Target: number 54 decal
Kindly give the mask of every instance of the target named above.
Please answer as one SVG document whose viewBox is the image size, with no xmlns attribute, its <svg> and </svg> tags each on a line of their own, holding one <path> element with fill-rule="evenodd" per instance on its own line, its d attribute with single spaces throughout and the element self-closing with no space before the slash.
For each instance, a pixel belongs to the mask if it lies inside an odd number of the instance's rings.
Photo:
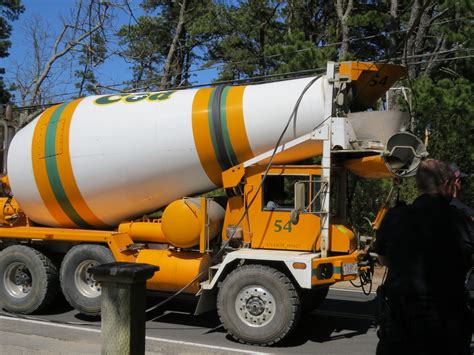
<svg viewBox="0 0 474 355">
<path fill-rule="evenodd" d="M 277 233 L 282 231 L 283 230 L 290 232 L 292 231 L 292 225 L 291 221 L 288 221 L 285 225 L 284 223 L 283 225 L 284 221 L 279 219 L 277 220 L 275 220 L 274 227 L 274 232 L 276 232 Z"/>
</svg>

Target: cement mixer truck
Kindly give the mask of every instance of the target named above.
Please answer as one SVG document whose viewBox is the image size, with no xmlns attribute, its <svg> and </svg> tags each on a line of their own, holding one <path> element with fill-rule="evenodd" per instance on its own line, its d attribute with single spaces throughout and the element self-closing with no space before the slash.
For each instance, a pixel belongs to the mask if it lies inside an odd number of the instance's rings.
<svg viewBox="0 0 474 355">
<path fill-rule="evenodd" d="M 426 153 L 420 140 L 405 130 L 407 117 L 401 112 L 371 110 L 375 103 L 406 71 L 398 65 L 355 62 L 330 63 L 324 75 L 241 86 L 227 85 L 194 89 L 115 94 L 86 97 L 50 107 L 16 134 L 9 146 L 7 172 L 2 178 L 3 196 L 0 200 L 0 236 L 3 249 L 0 253 L 0 305 L 9 312 L 27 314 L 46 309 L 60 292 L 78 312 L 89 315 L 99 314 L 101 287 L 88 272 L 91 266 L 116 261 L 156 264 L 160 269 L 147 283 L 148 290 L 190 293 L 198 298 L 196 314 L 216 309 L 228 333 L 241 342 L 264 345 L 274 344 L 287 336 L 295 326 L 301 312 L 313 309 L 326 297 L 329 286 L 341 281 L 354 280 L 365 266 L 362 262 L 367 253 L 359 246 L 355 233 L 347 227 L 346 185 L 348 172 L 368 178 L 393 178 L 413 175 L 420 160 Z M 213 198 L 202 194 L 222 187 L 225 196 Z M 321 157 L 320 164 L 301 164 L 315 157 Z M 162 215 L 150 214 L 161 209 Z"/>
</svg>

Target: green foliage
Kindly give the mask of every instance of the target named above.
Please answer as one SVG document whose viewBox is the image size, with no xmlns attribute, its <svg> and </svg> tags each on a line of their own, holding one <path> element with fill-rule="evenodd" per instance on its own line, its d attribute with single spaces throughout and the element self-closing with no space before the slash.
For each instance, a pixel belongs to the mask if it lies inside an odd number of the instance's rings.
<svg viewBox="0 0 474 355">
<path fill-rule="evenodd" d="M 151 89 L 159 87 L 161 75 L 174 38 L 179 20 L 181 2 L 175 1 L 153 0 L 145 0 L 141 5 L 147 14 L 138 18 L 137 23 L 129 26 L 123 26 L 118 32 L 120 43 L 126 48 L 121 54 L 132 66 L 134 87 Z M 202 47 L 204 43 L 208 42 L 215 32 L 215 7 L 212 0 L 187 0 L 183 29 L 179 35 L 177 49 L 171 63 L 171 86 L 181 86 L 189 83 L 191 66 L 201 58 Z"/>
<path fill-rule="evenodd" d="M 374 221 L 378 211 L 382 205 L 388 194 L 391 186 L 391 182 L 387 180 L 360 179 L 352 175 L 349 178 L 349 196 L 348 197 L 350 201 L 348 213 L 349 220 L 353 227 L 362 235 L 369 235 L 372 233 L 370 223 Z"/>
<path fill-rule="evenodd" d="M 266 48 L 270 44 L 278 43 L 285 26 L 280 16 L 284 1 L 278 0 L 254 0 L 252 1 L 240 1 L 234 5 L 219 5 L 217 13 L 219 25 L 215 30 L 218 36 L 208 44 L 208 59 L 213 62 L 219 62 L 223 64 L 220 71 L 218 80 L 228 80 L 268 74 L 276 63 L 271 58 L 267 58 Z"/>
<path fill-rule="evenodd" d="M 226 196 L 225 190 L 222 188 L 218 188 L 203 195 L 206 197 L 217 197 Z"/>
<path fill-rule="evenodd" d="M 0 3 L 0 58 L 6 57 L 9 55 L 8 51 L 11 46 L 10 38 L 12 30 L 11 22 L 18 19 L 19 15 L 25 10 L 20 0 L 2 0 Z M 5 68 L 0 68 L 0 104 L 8 103 L 10 96 L 9 92 L 6 90 L 5 85 L 3 79 L 3 74 L 5 74 Z"/>
<path fill-rule="evenodd" d="M 106 44 L 106 40 L 101 33 L 97 33 L 90 37 L 89 44 L 82 47 L 82 52 L 79 59 L 79 64 L 83 68 L 75 71 L 75 75 L 80 81 L 74 85 L 79 91 L 77 96 L 81 97 L 85 92 L 94 94 L 98 94 L 100 93 L 96 86 L 97 82 L 94 72 L 94 68 L 98 66 L 104 62 L 107 53 Z"/>
<path fill-rule="evenodd" d="M 474 104 L 472 100 L 474 89 L 473 82 L 463 77 L 455 78 L 432 79 L 423 74 L 414 82 L 414 89 L 416 93 L 416 105 L 415 109 L 418 114 L 418 129 L 420 133 L 428 132 L 428 147 L 431 157 L 450 162 L 455 162 L 464 172 L 472 172 L 474 168 Z M 474 182 L 472 177 L 465 181 L 462 191 L 462 199 L 473 206 L 474 198 Z"/>
<path fill-rule="evenodd" d="M 305 36 L 303 32 L 292 31 L 292 33 L 284 35 L 282 43 L 277 43 L 274 45 L 269 45 L 267 50 L 268 56 L 276 56 L 274 69 L 271 70 L 271 73 L 281 73 L 281 74 L 316 68 L 325 68 L 327 62 L 337 58 L 337 52 L 336 47 L 323 47 L 319 48 L 309 41 L 305 40 Z"/>
<path fill-rule="evenodd" d="M 132 64 L 133 76 L 134 81 L 139 81 L 156 76 L 156 73 L 161 70 L 161 65 L 164 59 L 167 43 L 171 42 L 169 24 L 161 19 L 161 17 L 141 16 L 135 25 L 122 27 L 118 33 L 121 40 L 120 44 L 128 46 L 122 54 L 124 57 L 129 59 Z"/>
</svg>

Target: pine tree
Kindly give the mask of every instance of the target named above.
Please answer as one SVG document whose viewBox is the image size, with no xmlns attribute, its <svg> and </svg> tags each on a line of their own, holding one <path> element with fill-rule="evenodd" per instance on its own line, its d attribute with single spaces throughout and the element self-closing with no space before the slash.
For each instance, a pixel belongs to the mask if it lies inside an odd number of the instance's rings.
<svg viewBox="0 0 474 355">
<path fill-rule="evenodd" d="M 189 84 L 191 67 L 200 56 L 200 48 L 210 35 L 213 21 L 211 16 L 213 4 L 212 0 L 183 0 L 179 1 L 153 0 L 144 0 L 141 5 L 147 14 L 138 18 L 137 23 L 130 26 L 123 26 L 118 33 L 122 44 L 128 48 L 120 54 L 132 64 L 134 87 L 148 90 Z"/>
<path fill-rule="evenodd" d="M 10 38 L 12 31 L 12 27 L 11 22 L 18 19 L 19 15 L 25 10 L 20 0 L 4 0 L 0 2 L 0 58 L 6 58 L 9 54 L 8 50 L 11 46 Z M 10 99 L 10 93 L 6 90 L 5 85 L 3 80 L 3 76 L 5 73 L 5 68 L 0 68 L 0 104 L 6 104 Z"/>
<path fill-rule="evenodd" d="M 268 57 L 267 48 L 280 42 L 285 32 L 285 25 L 281 15 L 284 5 L 284 1 L 278 0 L 247 0 L 240 1 L 236 4 L 220 4 L 217 10 L 217 20 L 220 24 L 215 30 L 215 40 L 208 45 L 208 58 L 211 63 L 222 63 L 219 72 L 219 80 L 228 80 L 245 78 L 253 76 L 264 76 L 273 70 L 276 62 Z"/>
</svg>

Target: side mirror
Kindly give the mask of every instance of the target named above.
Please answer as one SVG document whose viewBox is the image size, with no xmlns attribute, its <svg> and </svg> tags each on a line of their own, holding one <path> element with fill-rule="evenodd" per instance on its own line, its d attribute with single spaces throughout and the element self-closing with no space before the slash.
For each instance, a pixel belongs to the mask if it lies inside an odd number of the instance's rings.
<svg viewBox="0 0 474 355">
<path fill-rule="evenodd" d="M 305 204 L 306 195 L 305 188 L 305 183 L 301 182 L 296 182 L 294 186 L 294 194 L 295 192 L 294 201 L 295 201 L 294 205 L 294 209 L 299 212 L 304 211 L 306 207 Z"/>
<path fill-rule="evenodd" d="M 298 223 L 299 219 L 299 213 L 304 211 L 306 206 L 305 205 L 305 196 L 306 198 L 305 184 L 302 182 L 296 182 L 294 186 L 294 208 L 291 212 L 290 215 L 290 219 L 292 223 L 294 225 Z"/>
</svg>

